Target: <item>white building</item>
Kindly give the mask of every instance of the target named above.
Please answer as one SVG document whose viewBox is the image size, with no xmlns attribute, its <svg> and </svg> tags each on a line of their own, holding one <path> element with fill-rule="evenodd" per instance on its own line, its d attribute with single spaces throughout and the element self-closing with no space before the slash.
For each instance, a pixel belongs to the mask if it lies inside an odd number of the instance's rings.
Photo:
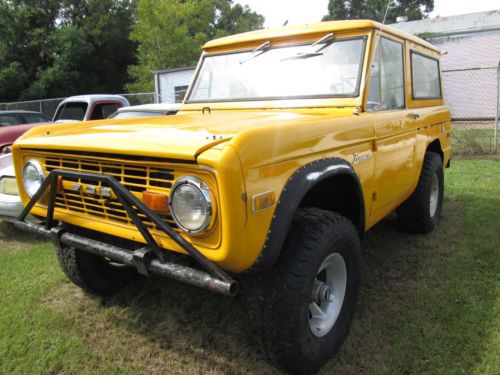
<svg viewBox="0 0 500 375">
<path fill-rule="evenodd" d="M 183 100 L 194 73 L 196 67 L 188 67 L 186 68 L 182 68 L 165 70 L 154 72 L 155 84 L 155 90 L 157 97 L 157 101 L 161 103 L 181 103 Z"/>
</svg>

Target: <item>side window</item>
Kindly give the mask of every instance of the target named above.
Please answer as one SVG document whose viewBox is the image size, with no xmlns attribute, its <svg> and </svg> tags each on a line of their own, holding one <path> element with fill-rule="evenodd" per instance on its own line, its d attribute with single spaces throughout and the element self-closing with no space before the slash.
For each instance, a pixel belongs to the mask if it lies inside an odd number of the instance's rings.
<svg viewBox="0 0 500 375">
<path fill-rule="evenodd" d="M 374 111 L 400 109 L 405 107 L 404 83 L 403 62 L 403 44 L 381 37 L 379 40 L 373 59 L 367 108 L 368 111 Z"/>
<path fill-rule="evenodd" d="M 97 104 L 94 108 L 90 118 L 90 120 L 96 120 L 105 119 L 107 118 L 116 111 L 119 107 L 119 105 L 115 103 L 104 103 L 100 104 Z"/>
<path fill-rule="evenodd" d="M 411 56 L 412 89 L 412 93 L 413 99 L 439 99 L 442 97 L 440 83 L 439 64 L 438 60 L 428 57 L 412 51 Z"/>
</svg>

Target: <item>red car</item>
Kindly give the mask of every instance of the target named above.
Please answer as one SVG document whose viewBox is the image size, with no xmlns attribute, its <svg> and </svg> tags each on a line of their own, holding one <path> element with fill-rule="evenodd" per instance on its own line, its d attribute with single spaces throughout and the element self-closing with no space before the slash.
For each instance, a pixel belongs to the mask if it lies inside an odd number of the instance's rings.
<svg viewBox="0 0 500 375">
<path fill-rule="evenodd" d="M 5 153 L 10 152 L 10 147 L 15 141 L 18 138 L 28 130 L 35 126 L 49 122 L 51 120 L 41 113 L 33 111 L 14 111 L 8 110 L 6 111 L 0 111 L 0 153 Z"/>
</svg>

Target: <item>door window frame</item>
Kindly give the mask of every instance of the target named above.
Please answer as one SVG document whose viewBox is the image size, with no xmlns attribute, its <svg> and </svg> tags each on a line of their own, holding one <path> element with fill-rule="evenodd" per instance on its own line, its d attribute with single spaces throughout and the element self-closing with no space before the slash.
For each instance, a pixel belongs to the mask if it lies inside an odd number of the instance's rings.
<svg viewBox="0 0 500 375">
<path fill-rule="evenodd" d="M 407 49 L 405 40 L 389 34 L 382 32 L 378 31 L 374 31 L 372 35 L 372 42 L 373 46 L 371 55 L 369 59 L 368 70 L 366 75 L 367 79 L 365 89 L 363 104 L 363 108 L 366 113 L 384 113 L 394 111 L 400 111 L 407 110 L 409 106 L 407 84 L 408 81 L 407 72 L 406 51 Z M 373 61 L 378 47 L 378 44 L 382 37 L 391 41 L 399 43 L 402 47 L 403 77 L 403 88 L 404 108 L 384 109 L 386 110 L 368 111 L 367 109 L 369 92 L 371 84 L 372 72 Z"/>
</svg>

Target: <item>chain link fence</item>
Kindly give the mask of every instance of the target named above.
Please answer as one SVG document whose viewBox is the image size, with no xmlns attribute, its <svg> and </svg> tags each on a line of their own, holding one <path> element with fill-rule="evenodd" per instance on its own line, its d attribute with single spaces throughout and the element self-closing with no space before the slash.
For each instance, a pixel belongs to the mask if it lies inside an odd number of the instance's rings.
<svg viewBox="0 0 500 375">
<path fill-rule="evenodd" d="M 121 94 L 117 94 L 124 96 L 129 102 L 131 106 L 144 104 L 148 104 L 158 102 L 157 97 L 155 92 L 147 92 L 143 93 L 139 93 Z"/>
<path fill-rule="evenodd" d="M 60 102 L 66 98 L 53 98 L 51 99 L 47 99 L 6 103 L 0 103 L 0 110 L 24 110 L 41 112 L 50 118 L 52 118 Z M 130 105 L 136 105 L 154 103 L 156 100 L 156 94 L 153 92 L 147 92 L 145 93 L 135 93 L 117 94 L 125 97 L 129 101 Z"/>
<path fill-rule="evenodd" d="M 54 99 L 49 99 L 28 101 L 24 101 L 8 103 L 0 103 L 0 110 L 17 110 L 36 111 L 40 112 L 44 114 L 50 118 L 52 118 L 59 104 L 64 98 L 52 98 Z"/>
<path fill-rule="evenodd" d="M 500 100 L 500 62 L 498 66 L 491 66 L 461 69 L 443 70 L 443 84 L 446 103 L 450 106 L 452 114 L 453 138 L 453 154 L 470 154 L 475 155 L 496 153 L 500 151 L 498 144 L 498 123 Z"/>
</svg>

